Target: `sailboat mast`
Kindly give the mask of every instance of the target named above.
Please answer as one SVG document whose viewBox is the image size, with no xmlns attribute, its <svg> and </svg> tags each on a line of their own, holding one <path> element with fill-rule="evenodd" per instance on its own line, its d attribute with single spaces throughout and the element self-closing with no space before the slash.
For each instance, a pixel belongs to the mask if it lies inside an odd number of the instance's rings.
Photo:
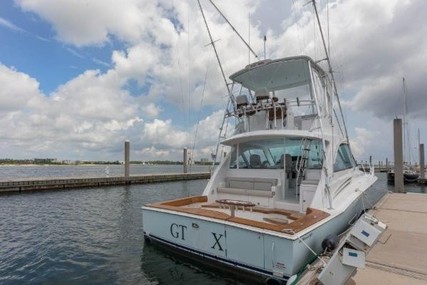
<svg viewBox="0 0 427 285">
<path fill-rule="evenodd" d="M 413 163 L 412 162 L 411 152 L 410 135 L 410 131 L 408 123 L 407 115 L 408 111 L 407 100 L 407 90 L 404 76 L 402 80 L 402 85 L 404 102 L 403 115 L 404 141 L 403 141 L 405 153 L 404 151 L 404 162 L 406 158 L 407 159 L 409 164 Z"/>
</svg>

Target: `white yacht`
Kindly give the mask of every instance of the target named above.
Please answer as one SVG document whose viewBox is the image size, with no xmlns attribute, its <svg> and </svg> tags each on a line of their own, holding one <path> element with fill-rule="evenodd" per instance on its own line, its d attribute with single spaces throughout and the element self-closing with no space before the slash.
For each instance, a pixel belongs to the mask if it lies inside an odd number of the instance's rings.
<svg viewBox="0 0 427 285">
<path fill-rule="evenodd" d="M 254 63 L 231 75 L 232 82 L 229 107 L 224 116 L 236 124 L 234 133 L 220 142 L 228 150 L 217 167 L 201 196 L 190 197 L 150 204 L 143 207 L 143 228 L 146 239 L 190 255 L 199 257 L 205 261 L 219 263 L 229 268 L 248 272 L 260 278 L 282 282 L 298 272 L 322 250 L 322 242 L 329 234 L 341 234 L 361 214 L 364 195 L 376 180 L 372 165 L 369 173 L 362 172 L 357 167 L 351 151 L 343 122 L 337 116 L 338 106 L 333 83 L 328 73 L 306 55 L 274 60 L 265 60 Z"/>
</svg>

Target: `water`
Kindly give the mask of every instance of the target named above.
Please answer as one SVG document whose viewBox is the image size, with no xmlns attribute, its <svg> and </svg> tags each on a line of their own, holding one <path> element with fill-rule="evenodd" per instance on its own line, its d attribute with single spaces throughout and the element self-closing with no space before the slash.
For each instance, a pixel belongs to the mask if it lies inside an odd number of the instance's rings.
<svg viewBox="0 0 427 285">
<path fill-rule="evenodd" d="M 237 277 L 201 267 L 192 263 L 185 263 L 152 246 L 144 246 L 142 224 L 141 205 L 162 200 L 201 194 L 208 180 L 191 181 L 112 187 L 59 191 L 36 192 L 29 194 L 0 195 L 0 284 L 177 284 L 242 284 Z M 385 174 L 379 174 L 379 180 L 375 185 L 374 195 L 365 200 L 367 207 L 393 186 L 387 186 Z M 426 193 L 424 188 L 412 186 L 415 191 Z"/>
</svg>

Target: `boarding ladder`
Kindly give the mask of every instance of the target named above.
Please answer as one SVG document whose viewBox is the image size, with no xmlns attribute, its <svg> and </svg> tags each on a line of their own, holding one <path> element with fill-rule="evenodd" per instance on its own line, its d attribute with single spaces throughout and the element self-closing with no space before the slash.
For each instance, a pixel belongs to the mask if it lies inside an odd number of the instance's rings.
<svg viewBox="0 0 427 285">
<path fill-rule="evenodd" d="M 296 195 L 299 195 L 300 191 L 300 186 L 304 177 L 308 159 L 309 159 L 310 145 L 312 140 L 308 138 L 304 138 L 301 143 L 301 154 L 298 158 L 296 162 L 296 175 L 297 173 L 296 180 Z"/>
<path fill-rule="evenodd" d="M 223 151 L 223 146 L 222 146 L 220 151 L 219 149 L 222 140 L 226 139 L 227 135 L 228 128 L 227 119 L 232 116 L 235 116 L 239 122 L 241 119 L 237 116 L 236 115 L 235 100 L 234 96 L 230 93 L 229 99 L 227 103 L 227 106 L 224 113 L 221 125 L 219 129 L 218 141 L 217 143 L 215 152 L 211 154 L 213 162 L 212 166 L 212 170 L 213 170 L 215 166 L 217 161 L 219 161 L 220 162 L 223 157 L 224 152 Z M 230 108 L 233 108 L 233 111 L 230 111 Z M 219 150 L 221 154 L 218 156 Z"/>
</svg>

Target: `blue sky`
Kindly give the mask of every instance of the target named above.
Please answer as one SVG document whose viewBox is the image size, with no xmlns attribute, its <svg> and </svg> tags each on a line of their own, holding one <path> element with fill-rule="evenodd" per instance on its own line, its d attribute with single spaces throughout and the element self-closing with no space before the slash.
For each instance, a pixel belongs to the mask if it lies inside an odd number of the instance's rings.
<svg viewBox="0 0 427 285">
<path fill-rule="evenodd" d="M 209 41 L 196 1 L 108 0 L 75 1 L 69 0 L 6 0 L 0 2 L 0 93 L 0 158 L 21 158 L 50 157 L 73 160 L 80 159 L 122 160 L 123 140 L 130 139 L 132 148 L 132 160 L 158 159 L 181 159 L 182 148 L 195 146 L 195 158 L 209 157 L 215 146 L 225 100 L 225 88 L 212 49 L 206 45 Z M 408 116 L 411 127 L 412 145 L 416 144 L 417 128 L 421 129 L 422 142 L 426 142 L 427 98 L 426 91 L 427 29 L 423 12 L 427 10 L 427 2 L 422 0 L 403 1 L 393 0 L 323 0 L 318 2 L 322 22 L 326 25 L 328 14 L 332 64 L 335 69 L 353 148 L 357 158 L 366 161 L 371 154 L 377 161 L 392 157 L 392 119 L 402 115 L 402 77 L 406 78 L 408 93 Z M 267 56 L 273 58 L 301 54 L 307 54 L 317 60 L 323 57 L 318 34 L 313 23 L 312 7 L 303 1 L 240 0 L 242 1 L 214 1 L 246 40 L 250 37 L 251 45 L 257 53 L 263 54 L 263 37 L 267 34 Z M 227 76 L 248 64 L 248 52 L 229 27 L 206 1 L 202 1 Z"/>
<path fill-rule="evenodd" d="M 0 18 L 1 16 L 0 27 L 0 37 L 4 39 L 3 43 L 0 47 L 1 57 L 1 61 L 4 65 L 13 66 L 18 70 L 24 71 L 29 75 L 39 80 L 40 88 L 44 93 L 49 94 L 55 90 L 59 85 L 77 76 L 84 71 L 88 69 L 98 69 L 105 72 L 111 65 L 111 54 L 113 50 L 123 48 L 120 42 L 113 40 L 101 46 L 76 47 L 71 44 L 61 42 L 56 39 L 56 33 L 53 26 L 35 13 L 28 11 L 24 11 L 12 1 L 6 0 L 1 3 Z"/>
</svg>

